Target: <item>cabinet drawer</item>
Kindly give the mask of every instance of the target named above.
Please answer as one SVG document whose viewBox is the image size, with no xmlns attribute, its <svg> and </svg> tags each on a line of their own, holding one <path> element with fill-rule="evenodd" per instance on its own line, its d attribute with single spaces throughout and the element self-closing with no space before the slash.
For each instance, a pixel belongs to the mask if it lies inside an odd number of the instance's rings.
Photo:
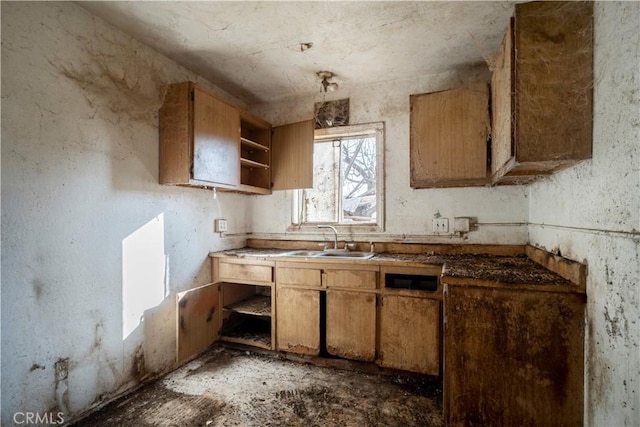
<svg viewBox="0 0 640 427">
<path fill-rule="evenodd" d="M 227 280 L 249 282 L 260 282 L 273 283 L 273 266 L 263 265 L 241 264 L 221 262 L 219 264 L 219 276 L 220 280 Z"/>
<path fill-rule="evenodd" d="M 277 270 L 277 281 L 278 285 L 302 286 L 311 287 L 320 287 L 322 284 L 321 270 L 317 269 L 297 268 L 279 267 Z"/>
<path fill-rule="evenodd" d="M 326 270 L 326 286 L 329 288 L 345 288 L 362 289 L 375 290 L 377 287 L 377 271 L 340 270 Z"/>
</svg>

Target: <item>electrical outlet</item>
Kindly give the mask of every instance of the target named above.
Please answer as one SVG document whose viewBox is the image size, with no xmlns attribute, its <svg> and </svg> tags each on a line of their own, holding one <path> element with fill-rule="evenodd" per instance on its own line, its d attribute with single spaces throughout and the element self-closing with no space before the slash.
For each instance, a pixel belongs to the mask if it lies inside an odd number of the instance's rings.
<svg viewBox="0 0 640 427">
<path fill-rule="evenodd" d="M 449 230 L 449 223 L 448 218 L 436 218 L 432 220 L 432 231 L 435 233 L 447 233 Z"/>
<path fill-rule="evenodd" d="M 228 223 L 226 219 L 215 219 L 214 224 L 214 232 L 221 233 L 227 232 L 228 230 Z"/>
</svg>

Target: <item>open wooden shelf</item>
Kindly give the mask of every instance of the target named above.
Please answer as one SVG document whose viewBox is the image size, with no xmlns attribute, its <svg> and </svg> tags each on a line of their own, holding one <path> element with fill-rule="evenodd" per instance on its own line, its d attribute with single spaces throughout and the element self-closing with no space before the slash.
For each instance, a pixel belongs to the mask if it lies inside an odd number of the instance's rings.
<svg viewBox="0 0 640 427">
<path fill-rule="evenodd" d="M 238 313 L 249 315 L 271 317 L 271 297 L 266 295 L 261 295 L 258 294 L 224 307 L 224 310 L 232 311 Z"/>
<path fill-rule="evenodd" d="M 241 143 L 249 147 L 260 150 L 265 151 L 269 151 L 269 147 L 244 137 L 241 137 Z"/>
<path fill-rule="evenodd" d="M 245 167 L 251 167 L 267 169 L 269 168 L 269 165 L 255 161 L 244 158 L 241 158 L 241 165 Z"/>
<path fill-rule="evenodd" d="M 266 349 L 272 349 L 271 328 L 271 321 L 270 317 L 264 317 L 244 314 L 234 311 L 230 317 L 224 320 L 220 339 L 224 341 L 238 343 Z"/>
</svg>

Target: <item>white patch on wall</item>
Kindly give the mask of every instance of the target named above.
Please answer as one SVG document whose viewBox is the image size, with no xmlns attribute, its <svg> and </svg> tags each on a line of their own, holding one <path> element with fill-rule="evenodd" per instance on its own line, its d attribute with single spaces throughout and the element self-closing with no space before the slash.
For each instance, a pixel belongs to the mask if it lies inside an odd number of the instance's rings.
<svg viewBox="0 0 640 427">
<path fill-rule="evenodd" d="M 128 236 L 122 241 L 122 268 L 123 272 L 122 291 L 122 305 L 123 331 L 122 338 L 125 339 L 142 323 L 145 310 L 155 307 L 161 303 L 169 292 L 165 283 L 166 259 L 164 251 L 164 215 L 160 214 Z"/>
</svg>

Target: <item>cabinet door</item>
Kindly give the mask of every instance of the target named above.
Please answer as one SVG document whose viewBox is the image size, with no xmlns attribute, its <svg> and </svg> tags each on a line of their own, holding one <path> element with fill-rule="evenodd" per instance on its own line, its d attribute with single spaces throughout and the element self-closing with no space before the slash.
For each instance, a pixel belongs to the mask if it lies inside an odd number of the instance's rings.
<svg viewBox="0 0 640 427">
<path fill-rule="evenodd" d="M 486 84 L 480 84 L 472 87 L 411 96 L 410 129 L 410 149 L 411 187 L 416 188 L 480 185 L 488 183 L 487 168 L 487 140 L 490 128 L 488 88 Z"/>
<path fill-rule="evenodd" d="M 515 49 L 515 125 L 516 159 L 518 163 L 549 161 L 555 162 L 574 161 L 592 157 L 592 140 L 593 48 L 593 2 L 565 2 L 533 2 L 516 6 L 514 31 Z"/>
<path fill-rule="evenodd" d="M 194 124 L 193 131 L 194 135 L 193 164 L 193 176 L 194 180 L 229 186 L 238 186 L 240 179 L 240 113 L 236 108 L 217 99 L 206 92 L 196 87 L 194 91 Z"/>
<path fill-rule="evenodd" d="M 176 359 L 177 363 L 187 360 L 201 352 L 209 346 L 218 338 L 221 322 L 218 284 L 211 284 L 178 293 L 176 297 L 177 307 L 177 320 Z"/>
<path fill-rule="evenodd" d="M 491 155 L 491 168 L 495 179 L 504 175 L 508 168 L 507 163 L 514 158 L 515 154 L 513 143 L 512 130 L 513 104 L 512 99 L 513 95 L 512 84 L 513 59 L 512 40 L 512 19 L 507 28 L 494 68 L 491 87 L 492 95 L 492 132 Z"/>
<path fill-rule="evenodd" d="M 422 373 L 433 375 L 439 375 L 440 370 L 441 338 L 441 301 L 434 299 L 409 297 L 394 295 L 384 295 L 382 300 L 380 326 L 380 350 L 379 359 L 382 366 Z"/>
<path fill-rule="evenodd" d="M 312 355 L 318 355 L 320 351 L 320 291 L 278 287 L 276 294 L 276 326 L 277 350 Z"/>
<path fill-rule="evenodd" d="M 354 360 L 371 361 L 375 360 L 376 326 L 376 295 L 372 293 L 327 290 L 326 299 L 326 345 L 328 353 L 332 355 Z"/>
<path fill-rule="evenodd" d="M 581 294 L 544 292 L 448 285 L 445 295 L 445 369 L 443 403 L 447 426 L 486 425 L 583 426 L 584 358 L 584 318 L 585 296 Z"/>
<path fill-rule="evenodd" d="M 273 128 L 272 143 L 272 170 L 273 190 L 313 188 L 313 162 L 314 120 L 310 120 Z"/>
</svg>

